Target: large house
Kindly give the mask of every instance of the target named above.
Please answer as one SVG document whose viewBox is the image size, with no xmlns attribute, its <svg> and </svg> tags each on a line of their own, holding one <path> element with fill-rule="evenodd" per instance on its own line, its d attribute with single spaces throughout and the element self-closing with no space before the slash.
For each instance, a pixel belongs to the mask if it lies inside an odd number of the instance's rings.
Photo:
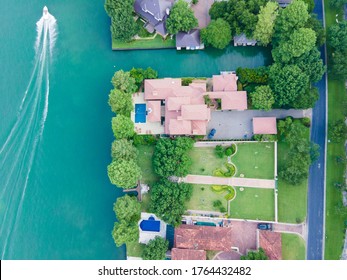
<svg viewBox="0 0 347 280">
<path fill-rule="evenodd" d="M 171 8 L 175 0 L 135 0 L 134 5 L 134 9 L 136 13 L 140 16 L 147 22 L 145 28 L 151 33 L 155 31 L 162 36 L 165 37 L 167 36 L 166 23 L 165 23 L 168 16 Z"/>
<path fill-rule="evenodd" d="M 178 78 L 170 78 L 145 80 L 144 85 L 144 93 L 134 94 L 133 99 L 135 106 L 135 112 L 132 113 L 132 119 L 135 124 L 135 129 L 138 134 L 155 134 L 178 135 L 207 135 L 207 125 L 211 118 L 211 108 L 207 104 L 206 99 L 219 100 L 221 105 L 221 110 L 247 110 L 247 95 L 245 91 L 237 91 L 237 76 L 233 73 L 225 73 L 221 75 L 216 75 L 212 77 L 213 87 L 213 91 L 207 91 L 207 85 L 205 81 L 194 82 L 187 86 L 182 86 L 182 80 Z"/>
</svg>

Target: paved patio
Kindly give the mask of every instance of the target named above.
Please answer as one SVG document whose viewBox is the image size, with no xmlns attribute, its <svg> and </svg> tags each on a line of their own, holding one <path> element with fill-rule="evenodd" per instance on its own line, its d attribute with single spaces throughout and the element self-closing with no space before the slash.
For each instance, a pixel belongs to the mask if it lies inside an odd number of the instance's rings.
<svg viewBox="0 0 347 280">
<path fill-rule="evenodd" d="M 211 112 L 211 119 L 207 126 L 208 133 L 212 128 L 216 129 L 216 133 L 213 139 L 250 139 L 253 135 L 253 128 L 252 119 L 255 117 L 275 117 L 278 119 L 282 119 L 288 116 L 291 116 L 295 118 L 311 117 L 311 109 L 307 110 L 288 110 L 276 109 L 268 112 L 259 110 L 231 111 L 215 111 Z"/>
<path fill-rule="evenodd" d="M 199 29 L 206 27 L 209 23 L 211 19 L 210 18 L 209 14 L 209 10 L 212 5 L 214 2 L 214 0 L 198 0 L 200 1 L 196 4 L 191 6 L 195 16 L 198 20 L 199 25 Z"/>
</svg>

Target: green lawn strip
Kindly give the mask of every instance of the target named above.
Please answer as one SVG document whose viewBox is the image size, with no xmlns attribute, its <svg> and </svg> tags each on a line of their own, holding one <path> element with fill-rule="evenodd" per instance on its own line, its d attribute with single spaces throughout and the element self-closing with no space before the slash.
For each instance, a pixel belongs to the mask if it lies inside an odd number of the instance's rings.
<svg viewBox="0 0 347 280">
<path fill-rule="evenodd" d="M 220 212 L 218 208 L 213 207 L 213 202 L 217 200 L 221 201 L 222 205 L 226 210 L 227 208 L 227 200 L 223 197 L 228 193 L 226 192 L 218 193 L 214 191 L 212 191 L 212 189 L 210 185 L 192 185 L 193 187 L 193 191 L 191 199 L 186 204 L 186 208 L 190 210 L 214 211 Z"/>
<path fill-rule="evenodd" d="M 299 235 L 287 233 L 283 233 L 281 234 L 282 240 L 282 259 L 285 260 L 305 260 L 306 258 L 306 253 L 305 242 Z"/>
<path fill-rule="evenodd" d="M 175 39 L 172 39 L 168 38 L 165 40 L 159 35 L 158 35 L 153 39 L 145 39 L 133 40 L 129 42 L 120 41 L 118 40 L 112 39 L 112 48 L 113 50 L 122 49 L 150 49 L 171 48 L 175 48 Z"/>
<path fill-rule="evenodd" d="M 149 211 L 150 199 L 150 193 L 147 193 L 142 195 L 141 208 L 141 212 L 151 212 Z"/>
<path fill-rule="evenodd" d="M 215 155 L 215 148 L 213 147 L 204 147 L 200 148 L 198 147 L 194 147 L 189 153 L 189 155 L 192 160 L 192 165 L 190 169 L 190 174 L 201 175 L 207 175 L 211 176 L 213 175 L 213 171 L 218 168 L 223 168 L 224 170 L 224 165 L 227 161 L 227 157 L 219 158 Z"/>
<path fill-rule="evenodd" d="M 143 251 L 145 247 L 145 245 L 138 242 L 130 242 L 126 244 L 126 248 L 127 256 L 136 257 L 141 257 Z"/>
<path fill-rule="evenodd" d="M 244 187 L 242 192 L 238 186 L 236 189 L 236 195 L 235 199 L 230 202 L 230 211 L 229 216 L 233 218 L 244 219 L 261 220 L 274 221 L 274 189 L 266 189 L 256 188 Z"/>
<path fill-rule="evenodd" d="M 307 200 L 308 180 L 304 180 L 301 184 L 295 186 L 290 184 L 279 178 L 278 181 L 278 218 L 280 222 L 284 222 L 293 223 L 302 222 L 306 219 L 307 207 Z M 289 148 L 287 144 L 282 142 L 278 142 L 278 167 L 279 169 L 286 164 L 286 159 Z"/>
<path fill-rule="evenodd" d="M 154 172 L 152 161 L 152 157 L 154 152 L 154 145 L 138 145 L 137 148 L 139 152 L 138 159 L 138 163 L 141 169 L 142 173 L 142 177 L 141 182 L 142 182 L 151 186 L 155 182 L 159 180 L 157 176 Z"/>
<path fill-rule="evenodd" d="M 345 166 L 336 162 L 336 156 L 345 156 L 344 143 L 328 143 L 327 148 L 327 167 L 326 190 L 326 223 L 325 232 L 326 236 L 325 243 L 325 259 L 339 259 L 342 251 L 343 242 L 345 234 L 345 229 L 344 222 L 347 218 L 346 216 L 336 211 L 337 206 L 342 202 L 342 198 L 341 191 L 334 187 L 334 183 L 343 181 Z M 344 85 L 344 81 L 340 81 L 332 80 L 330 75 L 328 78 L 328 118 L 330 123 L 340 119 L 344 118 L 343 110 L 344 100 L 346 97 L 346 90 Z M 332 9 L 329 4 L 329 0 L 324 0 L 327 30 L 332 24 L 336 23 L 336 14 L 338 14 L 338 19 L 342 20 L 342 11 Z M 331 51 L 328 46 L 328 58 Z M 328 69 L 329 67 L 329 59 L 328 61 Z"/>
<path fill-rule="evenodd" d="M 240 177 L 241 174 L 243 174 L 245 178 L 271 179 L 274 179 L 274 143 L 270 142 L 263 143 L 259 142 L 255 143 L 237 143 L 237 153 L 230 159 L 236 166 L 237 170 L 236 177 Z"/>
</svg>

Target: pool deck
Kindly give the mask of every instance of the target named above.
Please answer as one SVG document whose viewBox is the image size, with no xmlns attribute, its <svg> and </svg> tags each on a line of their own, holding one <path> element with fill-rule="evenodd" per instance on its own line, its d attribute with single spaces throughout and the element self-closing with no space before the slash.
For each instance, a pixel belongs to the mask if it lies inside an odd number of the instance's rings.
<svg viewBox="0 0 347 280">
<path fill-rule="evenodd" d="M 138 134 L 154 134 L 152 135 L 164 134 L 164 126 L 159 122 L 147 122 L 147 120 L 143 123 L 136 123 L 135 120 L 135 111 L 131 112 L 131 119 L 134 123 L 135 131 Z M 147 104 L 147 103 L 144 99 L 144 93 L 141 92 L 133 94 L 133 103 L 135 107 L 136 105 L 137 104 Z"/>
</svg>

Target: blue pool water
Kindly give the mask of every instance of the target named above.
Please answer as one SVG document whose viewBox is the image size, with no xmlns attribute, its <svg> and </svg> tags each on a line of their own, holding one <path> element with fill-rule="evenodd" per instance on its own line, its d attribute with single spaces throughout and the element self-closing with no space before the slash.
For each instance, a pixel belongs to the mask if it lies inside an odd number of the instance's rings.
<svg viewBox="0 0 347 280">
<path fill-rule="evenodd" d="M 146 121 L 146 104 L 135 104 L 135 123 L 145 123 Z"/>
<path fill-rule="evenodd" d="M 143 220 L 140 224 L 140 228 L 144 231 L 159 232 L 160 230 L 160 221 L 155 221 L 153 217 L 151 217 L 147 220 Z"/>
</svg>

